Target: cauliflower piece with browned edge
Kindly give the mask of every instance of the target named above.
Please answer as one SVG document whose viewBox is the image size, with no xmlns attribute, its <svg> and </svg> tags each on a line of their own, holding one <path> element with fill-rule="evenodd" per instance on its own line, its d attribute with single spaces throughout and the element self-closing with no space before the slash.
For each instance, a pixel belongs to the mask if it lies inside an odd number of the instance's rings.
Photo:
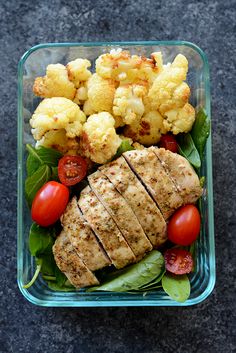
<svg viewBox="0 0 236 353">
<path fill-rule="evenodd" d="M 174 134 L 182 133 L 184 132 L 185 133 L 189 132 L 192 128 L 193 124 L 195 120 L 195 109 L 188 103 L 181 108 L 171 110 L 165 113 L 163 124 L 166 129 Z"/>
<path fill-rule="evenodd" d="M 116 121 L 116 116 L 121 118 L 119 127 L 127 124 L 129 125 L 134 123 L 135 121 L 139 121 L 144 112 L 144 105 L 142 100 L 147 92 L 146 86 L 137 85 L 133 84 L 134 85 L 129 85 L 121 86 L 117 88 L 115 93 L 113 105 L 113 114 Z M 116 128 L 117 126 L 117 120 L 116 122 Z"/>
<path fill-rule="evenodd" d="M 163 123 L 163 117 L 156 111 L 151 111 L 147 113 L 146 113 L 141 119 L 139 123 L 134 123 L 133 125 L 129 125 L 125 126 L 124 131 L 124 135 L 128 137 L 132 138 L 133 141 L 138 142 L 146 146 L 150 146 L 159 142 L 162 133 L 163 134 L 167 132 L 167 131 Z"/>
<path fill-rule="evenodd" d="M 80 147 L 77 138 L 71 138 L 67 137 L 65 129 L 60 129 L 58 130 L 51 130 L 45 133 L 43 137 L 39 140 L 37 141 L 36 146 L 42 146 L 51 148 L 55 149 L 59 151 L 63 154 L 76 155 L 78 152 Z"/>
<path fill-rule="evenodd" d="M 81 147 L 82 153 L 93 161 L 99 164 L 105 163 L 111 159 L 115 154 L 122 140 L 120 138 L 116 133 L 114 126 L 115 125 L 115 121 L 112 116 L 112 115 L 107 112 L 101 112 L 97 114 L 91 115 L 83 126 L 83 131 L 81 137 Z"/>
<path fill-rule="evenodd" d="M 70 62 L 66 65 L 66 67 L 68 74 L 69 80 L 73 82 L 76 88 L 79 88 L 82 82 L 87 81 L 92 74 L 88 69 L 90 66 L 91 68 L 91 64 L 89 60 L 79 58 L 75 60 Z"/>
<path fill-rule="evenodd" d="M 178 54 L 171 65 L 167 65 L 164 67 L 162 72 L 158 75 L 150 89 L 148 95 L 148 97 L 152 106 L 153 110 L 158 110 L 163 116 L 167 111 L 178 108 L 182 108 L 188 101 L 190 94 L 190 89 L 186 82 L 185 82 L 188 69 L 188 62 L 185 56 L 181 54 Z"/>
<path fill-rule="evenodd" d="M 130 55 L 129 51 L 124 51 L 120 48 L 118 49 L 112 50 L 108 53 L 100 55 L 96 61 L 96 72 L 102 77 L 107 79 L 109 78 L 122 83 L 122 84 L 139 83 L 139 81 L 150 83 L 154 81 L 156 77 L 162 70 L 162 57 L 160 52 L 154 53 L 151 55 L 151 59 L 143 56 L 134 55 Z"/>
<path fill-rule="evenodd" d="M 54 130 L 65 129 L 67 138 L 74 138 L 80 136 L 82 130 L 82 126 L 86 119 L 85 115 L 80 109 L 78 105 L 74 103 L 70 100 L 66 98 L 58 97 L 54 97 L 45 99 L 39 104 L 35 111 L 30 120 L 31 130 L 35 140 L 40 140 L 44 136 L 47 131 Z"/>
<path fill-rule="evenodd" d="M 34 94 L 43 98 L 60 97 L 64 97 L 73 100 L 76 92 L 76 89 L 73 83 L 69 80 L 67 70 L 65 66 L 61 64 L 51 64 L 47 66 L 46 73 L 45 77 L 37 77 L 34 82 L 33 89 Z"/>
<path fill-rule="evenodd" d="M 85 102 L 83 109 L 86 115 L 90 115 L 99 112 L 106 111 L 110 113 L 112 112 L 112 108 L 115 91 L 115 84 L 113 80 L 109 79 L 104 79 L 97 74 L 93 74 L 87 82 L 87 94 L 88 98 Z"/>
</svg>

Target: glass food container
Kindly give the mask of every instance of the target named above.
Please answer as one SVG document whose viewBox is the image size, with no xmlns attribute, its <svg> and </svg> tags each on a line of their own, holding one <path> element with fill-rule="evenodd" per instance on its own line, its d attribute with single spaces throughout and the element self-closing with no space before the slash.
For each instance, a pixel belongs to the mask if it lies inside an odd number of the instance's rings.
<svg viewBox="0 0 236 353">
<path fill-rule="evenodd" d="M 30 131 L 29 120 L 40 100 L 39 98 L 34 96 L 32 90 L 34 79 L 38 76 L 43 76 L 47 65 L 53 63 L 60 63 L 64 64 L 79 57 L 89 59 L 92 63 L 92 70 L 98 56 L 115 48 L 120 48 L 128 50 L 133 54 L 149 56 L 152 52 L 162 51 L 165 63 L 172 61 L 178 53 L 184 54 L 189 62 L 189 69 L 187 81 L 191 89 L 191 102 L 194 107 L 203 107 L 210 118 L 210 97 L 209 70 L 207 58 L 203 51 L 194 44 L 183 41 L 151 41 L 147 42 L 124 42 L 102 43 L 57 43 L 41 44 L 33 47 L 24 54 L 19 63 L 18 72 L 18 196 L 18 239 L 17 262 L 17 277 L 20 290 L 27 300 L 35 304 L 43 306 L 93 307 L 110 306 L 187 306 L 199 303 L 208 297 L 213 289 L 215 282 L 214 220 L 213 215 L 212 153 L 211 146 L 211 135 L 207 140 L 205 157 L 201 169 L 201 173 L 206 179 L 202 201 L 202 211 L 203 217 L 200 236 L 197 241 L 196 250 L 196 261 L 194 273 L 190 275 L 191 283 L 191 295 L 185 303 L 178 303 L 171 299 L 161 290 L 151 292 L 144 295 L 138 294 L 100 292 L 87 293 L 83 290 L 72 292 L 62 292 L 52 291 L 39 276 L 33 286 L 24 290 L 23 285 L 31 279 L 35 269 L 34 259 L 30 254 L 28 247 L 28 238 L 31 221 L 30 213 L 24 197 L 24 182 L 26 175 L 26 143 L 34 143 Z"/>
</svg>

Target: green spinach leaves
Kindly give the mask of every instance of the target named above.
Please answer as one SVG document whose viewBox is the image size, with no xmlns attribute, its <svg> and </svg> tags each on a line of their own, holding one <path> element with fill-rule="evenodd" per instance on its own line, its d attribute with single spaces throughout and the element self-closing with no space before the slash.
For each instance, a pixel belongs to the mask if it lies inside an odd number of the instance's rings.
<svg viewBox="0 0 236 353">
<path fill-rule="evenodd" d="M 71 285 L 68 285 L 66 276 L 59 270 L 55 262 L 52 250 L 56 235 L 55 227 L 46 227 L 48 228 L 41 227 L 35 223 L 33 223 L 30 229 L 29 238 L 29 248 L 31 255 L 35 257 L 36 261 L 36 270 L 30 282 L 23 287 L 28 288 L 33 285 L 37 278 L 40 273 L 50 288 L 58 288 L 55 290 L 71 290 L 75 288 Z"/>
<path fill-rule="evenodd" d="M 56 227 L 49 227 L 45 228 L 33 223 L 30 229 L 29 236 L 29 248 L 31 255 L 35 257 L 36 263 L 36 270 L 30 282 L 23 287 L 28 288 L 33 285 L 40 273 L 47 282 L 50 288 L 52 287 L 57 288 L 57 290 L 67 290 L 73 288 L 67 283 L 66 287 L 67 278 L 58 268 L 55 262 L 52 249 L 56 236 Z M 30 207 L 37 192 L 44 184 L 50 180 L 58 180 L 58 174 L 57 170 L 58 162 L 61 157 L 61 153 L 53 149 L 41 146 L 37 148 L 27 144 L 28 156 L 26 166 L 28 175 L 25 182 L 25 193 L 28 204 Z"/>
<path fill-rule="evenodd" d="M 28 205 L 31 206 L 33 200 L 37 192 L 44 184 L 50 180 L 57 180 L 58 176 L 57 175 L 57 168 L 58 162 L 61 157 L 61 153 L 53 149 L 41 146 L 36 148 L 30 145 L 25 145 L 29 153 L 26 164 L 27 173 L 27 177 L 25 183 L 25 194 Z"/>
<path fill-rule="evenodd" d="M 189 279 L 187 275 L 173 275 L 168 273 L 163 276 L 162 281 L 162 286 L 165 292 L 174 300 L 178 302 L 185 302 L 189 297 L 191 288 L 190 287 L 190 283 Z"/>
<path fill-rule="evenodd" d="M 121 156 L 124 152 L 132 150 L 134 150 L 134 149 L 131 145 L 128 139 L 123 139 L 114 157 L 112 158 L 113 160 L 116 159 Z"/>
<path fill-rule="evenodd" d="M 196 168 L 200 168 L 201 164 L 201 162 L 199 154 L 197 149 L 196 148 L 190 133 L 186 133 L 188 134 L 182 134 L 177 137 L 179 153 L 184 157 Z"/>
<path fill-rule="evenodd" d="M 148 286 L 152 283 L 156 285 L 161 279 L 160 275 L 164 272 L 164 259 L 161 253 L 156 250 L 154 250 L 151 252 L 139 262 L 135 264 L 129 266 L 124 269 L 114 271 L 114 275 L 110 274 L 108 276 L 108 280 L 104 279 L 103 283 L 99 286 L 92 287 L 87 289 L 88 292 L 97 291 L 125 292 L 134 291 L 145 291 Z M 157 280 L 157 282 L 154 281 Z"/>
<path fill-rule="evenodd" d="M 195 145 L 199 153 L 201 159 L 203 159 L 203 156 L 207 139 L 210 133 L 210 121 L 203 109 L 200 109 L 197 114 L 195 122 L 191 131 L 191 135 Z"/>
<path fill-rule="evenodd" d="M 206 142 L 208 137 L 210 133 L 210 121 L 203 109 L 200 109 L 197 114 L 193 127 L 190 133 L 184 134 L 180 134 L 177 138 L 179 153 L 185 157 L 194 167 L 198 169 L 200 168 L 202 159 L 203 159 Z"/>
</svg>

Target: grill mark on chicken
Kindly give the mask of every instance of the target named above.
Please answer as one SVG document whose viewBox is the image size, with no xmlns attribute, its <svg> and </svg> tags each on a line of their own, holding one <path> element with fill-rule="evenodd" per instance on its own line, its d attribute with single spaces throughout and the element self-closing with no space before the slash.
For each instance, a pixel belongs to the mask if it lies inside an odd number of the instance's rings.
<svg viewBox="0 0 236 353">
<path fill-rule="evenodd" d="M 135 214 L 149 240 L 155 248 L 159 246 L 167 240 L 166 227 L 166 223 L 159 209 L 142 184 L 130 168 L 123 156 L 118 159 L 99 168 L 102 173 L 110 180 L 118 191 L 125 199 Z"/>
<path fill-rule="evenodd" d="M 182 156 L 164 149 L 163 148 L 151 147 L 150 149 L 154 152 L 162 164 L 167 173 L 173 181 L 177 188 L 183 200 L 183 204 L 195 203 L 202 194 L 202 190 L 199 179 L 197 175 L 192 167 L 188 161 Z"/>
<path fill-rule="evenodd" d="M 123 154 L 129 165 L 133 171 L 139 178 L 157 204 L 165 220 L 166 220 L 173 214 L 175 210 L 183 204 L 183 201 L 175 185 L 165 171 L 163 167 L 153 151 L 149 149 L 138 150 L 128 151 Z"/>
<path fill-rule="evenodd" d="M 152 245 L 146 236 L 138 220 L 130 207 L 123 197 L 119 193 L 111 183 L 99 170 L 88 177 L 89 183 L 92 189 L 98 198 L 102 203 L 112 217 L 138 260 L 140 260 L 146 253 L 152 249 Z"/>
<path fill-rule="evenodd" d="M 99 282 L 95 276 L 83 262 L 79 256 L 76 253 L 64 229 L 57 238 L 53 246 L 53 252 L 56 264 L 61 271 L 65 274 L 68 279 L 76 288 L 80 288 L 88 286 L 95 285 L 99 284 Z"/>
<path fill-rule="evenodd" d="M 110 215 L 94 193 L 88 185 L 81 193 L 78 203 L 81 210 L 85 218 L 99 239 L 103 246 L 107 254 L 116 268 L 121 268 L 133 262 L 137 259 L 121 233 Z"/>
<path fill-rule="evenodd" d="M 78 255 L 83 261 L 90 270 L 94 271 L 102 268 L 111 264 L 111 263 L 103 249 L 89 225 L 84 218 L 77 204 L 77 198 L 74 196 L 67 206 L 65 211 L 61 218 L 61 223 L 74 249 Z"/>
</svg>

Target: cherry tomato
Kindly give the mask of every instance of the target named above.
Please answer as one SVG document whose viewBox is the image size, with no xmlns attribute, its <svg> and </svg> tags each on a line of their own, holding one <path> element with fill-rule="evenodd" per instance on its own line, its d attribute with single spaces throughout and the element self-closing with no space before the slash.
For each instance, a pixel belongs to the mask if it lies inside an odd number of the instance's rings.
<svg viewBox="0 0 236 353">
<path fill-rule="evenodd" d="M 190 204 L 181 207 L 174 213 L 169 222 L 167 228 L 168 237 L 170 241 L 176 244 L 185 246 L 189 245 L 194 242 L 197 238 L 200 232 L 201 220 L 199 212 L 196 206 Z"/>
<path fill-rule="evenodd" d="M 31 214 L 33 221 L 40 225 L 45 227 L 51 225 L 57 221 L 60 217 L 64 211 L 66 207 L 69 200 L 69 189 L 65 186 L 55 181 L 51 181 L 46 183 L 43 187 L 39 189 L 33 201 L 31 210 Z"/>
<path fill-rule="evenodd" d="M 191 253 L 185 250 L 180 249 L 176 248 L 172 248 L 167 250 L 164 255 L 165 263 L 166 270 L 172 273 L 180 275 L 182 274 L 186 274 L 191 272 L 193 268 L 193 259 Z"/>
<path fill-rule="evenodd" d="M 172 134 L 164 134 L 166 135 L 162 135 L 160 141 L 160 147 L 164 148 L 171 151 L 172 152 L 177 153 L 178 149 L 178 145 L 175 138 Z"/>
<path fill-rule="evenodd" d="M 60 180 L 63 185 L 69 186 L 74 185 L 81 181 L 86 175 L 87 171 L 87 164 L 85 160 L 81 157 L 79 156 L 72 156 L 66 155 L 59 160 L 58 169 L 58 175 Z"/>
</svg>

